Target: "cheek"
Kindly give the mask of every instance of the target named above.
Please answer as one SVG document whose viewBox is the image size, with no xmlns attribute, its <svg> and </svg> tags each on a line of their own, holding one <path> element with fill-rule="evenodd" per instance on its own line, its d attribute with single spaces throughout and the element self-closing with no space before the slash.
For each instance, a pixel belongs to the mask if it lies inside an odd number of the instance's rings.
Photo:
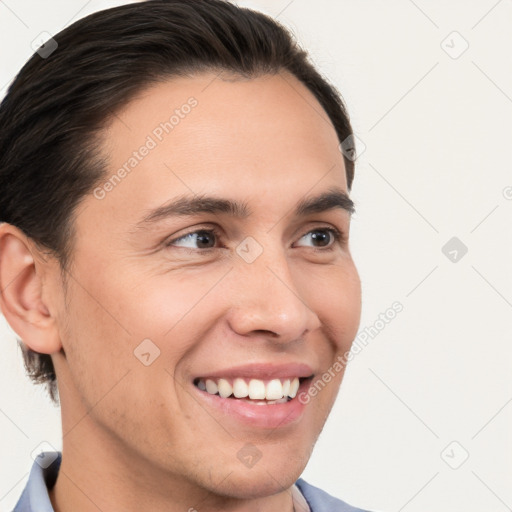
<svg viewBox="0 0 512 512">
<path fill-rule="evenodd" d="M 359 327 L 361 314 L 361 285 L 359 276 L 356 268 L 351 259 L 347 264 L 328 269 L 320 280 L 321 285 L 316 287 L 316 291 L 311 293 L 312 300 L 314 300 L 315 310 L 319 317 L 323 326 L 329 334 L 330 339 L 335 343 L 337 351 L 343 352 L 348 350 L 357 333 Z M 312 289 L 310 283 L 308 289 Z"/>
<path fill-rule="evenodd" d="M 87 289 L 83 286 L 74 288 L 65 312 L 67 319 L 65 331 L 62 336 L 63 346 L 70 377 L 88 407 L 91 407 L 107 394 L 112 387 L 119 381 L 129 369 L 128 360 L 130 353 L 130 337 L 122 323 L 122 319 L 118 319 L 110 312 L 108 303 L 102 297 L 91 295 L 95 292 L 91 288 Z"/>
<path fill-rule="evenodd" d="M 132 278 L 126 279 L 118 278 L 110 284 L 110 294 L 115 298 L 111 308 L 124 320 L 133 337 L 149 337 L 153 336 L 159 339 L 171 337 L 175 328 L 185 323 L 190 324 L 204 303 L 213 300 L 209 293 L 223 273 L 214 271 L 198 273 L 174 272 L 146 275 L 128 271 L 124 272 Z"/>
<path fill-rule="evenodd" d="M 201 279 L 191 279 L 188 275 L 177 276 L 163 275 L 143 276 L 127 269 L 114 273 L 97 267 L 94 273 L 85 274 L 83 268 L 80 277 L 80 286 L 75 281 L 69 295 L 69 305 L 64 312 L 68 321 L 68 331 L 63 342 L 71 372 L 76 386 L 90 405 L 97 401 L 130 370 L 131 374 L 125 382 L 138 381 L 140 389 L 154 386 L 156 378 L 166 380 L 203 334 L 202 330 L 214 312 L 209 313 L 205 308 L 211 307 L 214 294 L 207 293 L 220 278 L 215 273 L 203 275 Z M 142 354 L 150 352 L 151 366 L 144 366 Z"/>
</svg>

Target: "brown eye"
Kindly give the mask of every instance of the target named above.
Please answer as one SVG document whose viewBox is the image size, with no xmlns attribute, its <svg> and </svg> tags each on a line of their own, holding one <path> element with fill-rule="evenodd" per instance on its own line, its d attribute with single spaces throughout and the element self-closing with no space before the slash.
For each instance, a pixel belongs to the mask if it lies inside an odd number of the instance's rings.
<svg viewBox="0 0 512 512">
<path fill-rule="evenodd" d="M 166 243 L 166 246 L 172 246 L 183 247 L 189 249 L 208 249 L 215 248 L 215 241 L 219 235 L 217 231 L 213 229 L 201 229 L 186 234 L 178 238 L 172 240 Z M 193 245 L 198 245 L 194 247 L 180 245 L 175 245 L 178 243 L 183 243 L 181 242 L 189 243 Z"/>
<path fill-rule="evenodd" d="M 201 229 L 184 234 L 179 237 L 164 243 L 168 247 L 174 247 L 186 249 L 192 251 L 215 249 L 221 235 L 216 229 Z M 301 239 L 309 237 L 313 244 L 312 247 L 318 249 L 333 250 L 336 243 L 341 244 L 345 243 L 346 239 L 343 233 L 335 228 L 329 227 L 324 228 L 318 228 L 311 230 L 302 236 Z"/>
<path fill-rule="evenodd" d="M 314 245 L 315 248 L 322 248 L 327 247 L 327 250 L 332 249 L 333 243 L 328 243 L 331 241 L 339 243 L 344 243 L 344 237 L 341 232 L 334 228 L 328 228 L 317 228 L 306 233 L 302 238 L 309 237 L 314 244 L 321 244 L 319 245 Z"/>
</svg>

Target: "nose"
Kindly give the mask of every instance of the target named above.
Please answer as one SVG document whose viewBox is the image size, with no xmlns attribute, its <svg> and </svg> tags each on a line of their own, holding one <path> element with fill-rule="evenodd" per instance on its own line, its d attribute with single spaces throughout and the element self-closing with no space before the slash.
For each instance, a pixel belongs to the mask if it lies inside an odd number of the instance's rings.
<svg viewBox="0 0 512 512">
<path fill-rule="evenodd" d="M 298 284 L 299 269 L 291 269 L 283 251 L 279 249 L 272 251 L 266 249 L 254 262 L 248 263 L 242 259 L 237 261 L 231 276 L 233 283 L 230 289 L 232 296 L 232 304 L 228 314 L 228 322 L 233 331 L 242 336 L 263 337 L 272 337 L 272 342 L 284 344 L 303 339 L 306 333 L 315 331 L 320 325 L 320 320 L 312 305 L 308 304 L 307 289 L 303 286 L 297 286 L 308 282 L 303 277 Z"/>
</svg>

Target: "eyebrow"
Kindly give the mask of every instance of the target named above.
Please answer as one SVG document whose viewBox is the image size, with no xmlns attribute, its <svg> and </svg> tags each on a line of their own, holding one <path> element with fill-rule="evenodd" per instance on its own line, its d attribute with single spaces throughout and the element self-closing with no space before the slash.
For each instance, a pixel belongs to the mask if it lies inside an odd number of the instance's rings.
<svg viewBox="0 0 512 512">
<path fill-rule="evenodd" d="M 204 213 L 215 214 L 226 214 L 243 220 L 253 214 L 246 202 L 204 195 L 182 196 L 152 210 L 138 223 L 135 227 L 147 227 L 165 218 L 191 216 Z M 313 197 L 301 199 L 295 207 L 295 217 L 301 217 L 317 213 L 338 209 L 346 210 L 351 216 L 355 211 L 355 204 L 343 189 L 332 186 L 329 190 Z"/>
</svg>

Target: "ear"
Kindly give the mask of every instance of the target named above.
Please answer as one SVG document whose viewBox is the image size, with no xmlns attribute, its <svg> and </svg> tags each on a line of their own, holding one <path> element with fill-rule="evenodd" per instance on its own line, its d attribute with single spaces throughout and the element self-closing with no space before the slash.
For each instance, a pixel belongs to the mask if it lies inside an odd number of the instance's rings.
<svg viewBox="0 0 512 512">
<path fill-rule="evenodd" d="M 4 222 L 0 224 L 0 305 L 2 312 L 10 326 L 23 341 L 27 347 L 38 353 L 50 354 L 60 351 L 62 346 L 55 319 L 51 314 L 43 299 L 43 290 L 44 262 L 38 255 L 31 240 L 20 230 L 14 226 Z"/>
</svg>

